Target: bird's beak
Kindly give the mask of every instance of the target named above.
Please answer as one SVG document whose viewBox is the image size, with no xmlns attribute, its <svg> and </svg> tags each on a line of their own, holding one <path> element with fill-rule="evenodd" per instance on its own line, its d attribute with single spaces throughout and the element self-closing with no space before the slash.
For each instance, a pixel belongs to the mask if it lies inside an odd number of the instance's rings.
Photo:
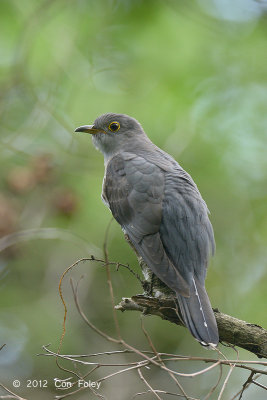
<svg viewBox="0 0 267 400">
<path fill-rule="evenodd" d="M 75 132 L 85 132 L 91 134 L 95 134 L 99 132 L 99 129 L 95 128 L 94 125 L 83 125 L 85 126 L 81 126 L 75 129 Z"/>
</svg>

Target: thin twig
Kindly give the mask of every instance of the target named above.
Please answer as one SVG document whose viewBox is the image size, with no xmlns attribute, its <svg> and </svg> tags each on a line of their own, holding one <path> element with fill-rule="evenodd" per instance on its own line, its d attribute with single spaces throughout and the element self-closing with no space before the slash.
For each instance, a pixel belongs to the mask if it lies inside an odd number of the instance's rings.
<svg viewBox="0 0 267 400">
<path fill-rule="evenodd" d="M 224 381 L 224 382 L 218 397 L 218 400 L 221 400 L 223 393 L 231 375 L 235 367 L 235 365 L 231 365 L 225 380 Z"/>
<path fill-rule="evenodd" d="M 252 379 L 255 373 L 256 372 L 252 371 L 251 372 L 249 376 L 243 385 L 242 390 L 240 392 L 239 400 L 243 399 L 242 398 L 242 396 L 244 392 L 247 388 L 252 382 Z"/>
<path fill-rule="evenodd" d="M 119 325 L 116 311 L 115 306 L 115 301 L 113 288 L 111 278 L 110 267 L 109 262 L 107 245 L 108 241 L 108 236 L 110 227 L 113 220 L 113 218 L 112 218 L 109 223 L 106 229 L 105 234 L 103 249 L 106 267 L 107 281 L 109 289 L 111 302 L 112 306 L 113 319 L 115 326 L 117 334 L 118 339 L 121 340 L 121 334 Z"/>
<path fill-rule="evenodd" d="M 158 400 L 162 400 L 162 399 L 151 386 L 144 377 L 142 373 L 140 368 L 137 369 L 137 370 L 140 378 L 149 389 L 151 393 L 153 393 Z"/>
<path fill-rule="evenodd" d="M 12 396 L 14 397 L 10 397 L 8 398 L 13 398 L 19 400 L 28 400 L 26 399 L 21 397 L 13 392 L 1 383 L 0 382 L 0 387 L 1 387 L 8 393 Z M 4 396 L 3 398 L 5 398 Z"/>
<path fill-rule="evenodd" d="M 165 360 L 189 361 L 212 362 L 216 362 L 219 360 L 217 359 L 202 357 L 187 356 L 170 353 L 160 352 L 156 352 L 160 357 L 164 356 L 173 357 L 164 359 Z M 65 354 L 64 357 L 69 357 L 74 359 L 83 358 L 101 356 L 108 355 L 108 356 L 112 355 L 121 354 L 136 354 L 133 350 L 125 349 L 123 350 L 115 350 L 103 352 L 94 353 L 86 354 L 79 354 L 73 355 Z M 258 365 L 267 366 L 267 362 L 258 360 L 257 361 L 253 360 L 220 360 L 221 364 L 229 365 L 234 363 L 239 364 L 239 363 L 246 364 Z M 36 354 L 42 356 L 53 356 L 57 353 L 54 353 L 51 350 L 49 354 L 44 353 Z M 156 353 L 146 350 L 142 350 L 142 353 L 151 355 Z M 44 349 L 50 345 L 43 346 Z M 267 372 L 263 370 L 262 373 Z M 238 365 L 235 366 L 238 367 Z"/>
<path fill-rule="evenodd" d="M 223 368 L 222 369 L 222 364 L 220 363 L 219 367 L 220 371 L 217 381 L 213 387 L 212 385 L 212 387 L 208 393 L 203 400 L 208 400 L 211 396 L 218 386 L 221 380 L 222 376 Z"/>
<path fill-rule="evenodd" d="M 267 386 L 264 385 L 254 380 L 252 380 L 252 383 L 266 390 L 267 390 Z"/>
<path fill-rule="evenodd" d="M 103 337 L 107 340 L 112 342 L 115 343 L 120 343 L 120 340 L 114 338 L 108 335 L 102 331 L 89 321 L 88 319 L 83 312 L 80 306 L 77 293 L 78 289 L 78 283 L 75 289 L 74 288 L 72 284 L 72 288 L 74 297 L 75 304 L 78 311 L 81 316 L 87 325 L 98 334 Z"/>
<path fill-rule="evenodd" d="M 166 367 L 163 360 L 162 359 L 156 349 L 149 335 L 144 326 L 143 320 L 141 317 L 141 327 L 143 332 L 146 337 L 151 348 L 153 352 L 157 357 L 159 361 L 162 365 Z M 180 383 L 174 375 L 170 372 L 168 372 L 169 375 L 174 381 L 179 388 L 186 399 L 188 400 L 188 397 L 185 391 Z"/>
<path fill-rule="evenodd" d="M 184 397 L 184 395 L 170 392 L 162 390 L 155 390 L 155 392 L 161 394 L 161 393 L 164 394 L 172 396 L 180 397 Z M 141 396 L 147 394 L 151 392 L 151 390 L 146 390 L 148 391 L 136 393 L 131 399 L 133 399 L 137 397 L 137 396 Z M 188 400 L 197 400 L 191 397 L 188 397 Z"/>
<path fill-rule="evenodd" d="M 140 366 L 146 366 L 148 364 L 145 360 L 144 362 L 131 367 L 120 370 L 110 374 L 104 377 L 99 379 L 98 382 L 101 382 L 108 379 L 112 377 L 128 371 L 140 368 Z"/>
</svg>

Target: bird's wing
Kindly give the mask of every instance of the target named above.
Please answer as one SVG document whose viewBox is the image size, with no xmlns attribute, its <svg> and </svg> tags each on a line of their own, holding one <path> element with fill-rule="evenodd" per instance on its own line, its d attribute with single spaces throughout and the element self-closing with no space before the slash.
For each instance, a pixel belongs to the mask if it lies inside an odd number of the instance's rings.
<svg viewBox="0 0 267 400">
<path fill-rule="evenodd" d="M 207 207 L 191 177 L 182 169 L 177 170 L 165 173 L 165 184 L 164 197 L 162 205 L 162 219 L 160 227 L 160 236 L 166 252 L 168 256 L 178 270 L 188 283 L 191 281 L 191 277 L 195 276 L 198 280 L 204 284 L 208 262 L 210 254 L 214 252 L 215 244 L 212 226 L 209 220 Z"/>
<path fill-rule="evenodd" d="M 121 225 L 125 233 L 127 233 L 136 250 L 140 254 L 151 269 L 163 282 L 175 291 L 187 296 L 189 295 L 189 291 L 188 284 L 180 273 L 178 268 L 171 262 L 165 251 L 160 232 L 160 228 L 162 221 L 162 213 L 164 197 L 165 178 L 164 173 L 161 168 L 142 157 L 129 153 L 124 153 L 116 156 L 108 163 L 103 188 L 103 199 L 108 205 L 114 217 Z M 177 233 L 171 240 L 176 240 Z"/>
<path fill-rule="evenodd" d="M 219 340 L 218 331 L 215 319 L 207 293 L 205 289 L 205 281 L 208 259 L 215 246 L 213 231 L 211 224 L 208 217 L 208 209 L 197 188 L 189 175 L 183 170 L 178 168 L 174 171 L 165 173 L 165 185 L 164 198 L 162 206 L 162 219 L 160 229 L 160 236 L 165 252 L 170 260 L 188 284 L 189 288 L 189 297 L 183 296 L 181 292 L 176 291 L 180 311 L 185 324 L 197 340 L 204 345 L 217 345 Z"/>
</svg>

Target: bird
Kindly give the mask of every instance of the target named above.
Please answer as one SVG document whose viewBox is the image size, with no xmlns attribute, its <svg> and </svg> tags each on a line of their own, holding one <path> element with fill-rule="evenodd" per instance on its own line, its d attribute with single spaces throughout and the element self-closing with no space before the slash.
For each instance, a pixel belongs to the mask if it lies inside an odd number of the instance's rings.
<svg viewBox="0 0 267 400">
<path fill-rule="evenodd" d="M 84 125 L 76 128 L 74 132 L 85 132 L 91 134 L 93 143 L 97 150 L 103 153 L 105 169 L 102 190 L 102 199 L 136 250 L 154 274 L 171 289 L 175 292 L 175 297 L 183 323 L 189 330 L 194 338 L 202 345 L 213 349 L 218 345 L 219 337 L 216 321 L 205 286 L 205 282 L 208 263 L 210 256 L 214 254 L 215 248 L 214 232 L 210 221 L 208 208 L 191 176 L 187 173 L 173 157 L 155 145 L 146 134 L 140 123 L 136 119 L 124 114 L 106 113 L 96 118 L 92 125 Z"/>
</svg>

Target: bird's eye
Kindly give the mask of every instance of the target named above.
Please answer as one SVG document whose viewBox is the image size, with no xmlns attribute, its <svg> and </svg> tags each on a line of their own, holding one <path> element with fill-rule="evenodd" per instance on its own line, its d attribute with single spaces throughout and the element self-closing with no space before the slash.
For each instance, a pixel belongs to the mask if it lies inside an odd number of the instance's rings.
<svg viewBox="0 0 267 400">
<path fill-rule="evenodd" d="M 110 131 L 115 132 L 119 130 L 120 129 L 120 125 L 119 122 L 115 121 L 110 123 L 108 128 L 109 128 Z"/>
</svg>

